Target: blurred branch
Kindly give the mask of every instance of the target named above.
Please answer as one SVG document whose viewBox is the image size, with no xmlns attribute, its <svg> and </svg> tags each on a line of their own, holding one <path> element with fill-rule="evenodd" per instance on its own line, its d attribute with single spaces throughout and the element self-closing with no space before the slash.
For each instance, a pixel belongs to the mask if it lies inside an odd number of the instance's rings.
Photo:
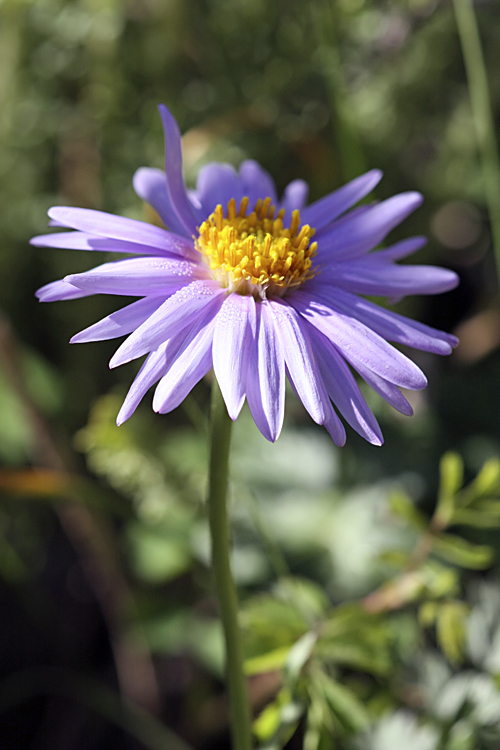
<svg viewBox="0 0 500 750">
<path fill-rule="evenodd" d="M 112 532 L 102 516 L 81 502 L 73 502 L 55 507 L 55 512 L 81 560 L 83 570 L 100 606 L 108 627 L 121 691 L 125 698 L 154 713 L 158 712 L 160 703 L 158 688 L 153 664 L 146 645 L 135 638 L 133 642 L 124 631 L 123 625 L 125 613 L 130 610 L 132 595 L 122 571 Z M 33 459 L 37 467 L 46 470 L 46 477 L 59 475 L 61 482 L 69 482 L 74 474 L 70 459 L 56 443 L 44 418 L 33 401 L 26 386 L 17 346 L 11 327 L 5 317 L 0 317 L 0 362 L 13 390 L 22 402 L 33 431 L 34 438 Z M 78 484 L 72 482 L 72 493 L 78 493 Z"/>
</svg>

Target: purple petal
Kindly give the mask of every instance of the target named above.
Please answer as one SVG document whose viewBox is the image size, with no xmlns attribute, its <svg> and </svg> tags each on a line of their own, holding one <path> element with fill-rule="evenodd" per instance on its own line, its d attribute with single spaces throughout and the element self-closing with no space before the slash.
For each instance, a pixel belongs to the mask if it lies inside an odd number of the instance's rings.
<svg viewBox="0 0 500 750">
<path fill-rule="evenodd" d="M 166 152 L 165 161 L 165 169 L 167 184 L 167 190 L 169 201 L 183 228 L 186 236 L 190 237 L 196 234 L 196 227 L 199 222 L 199 217 L 196 212 L 186 193 L 182 171 L 181 135 L 177 123 L 168 109 L 164 105 L 160 105 L 159 109 L 164 131 Z"/>
<path fill-rule="evenodd" d="M 243 195 L 241 181 L 233 167 L 228 164 L 211 163 L 201 168 L 198 175 L 196 195 L 202 206 L 203 214 L 206 217 L 213 212 L 218 204 L 222 205 L 225 213 L 227 204 L 233 197 L 236 202 L 237 209 Z"/>
<path fill-rule="evenodd" d="M 187 254 L 193 254 L 193 244 L 182 237 L 173 234 L 159 227 L 143 222 L 89 209 L 66 207 L 52 207 L 48 212 L 49 216 L 56 219 L 66 226 L 87 233 L 101 237 L 149 246 L 158 250 L 183 256 Z"/>
<path fill-rule="evenodd" d="M 346 434 L 345 429 L 337 415 L 332 408 L 332 417 L 325 422 L 323 426 L 327 429 L 335 444 L 339 447 L 344 447 L 346 440 Z"/>
<path fill-rule="evenodd" d="M 216 281 L 202 281 L 198 280 L 183 288 L 168 299 L 141 325 L 128 337 L 118 349 L 110 362 L 110 367 L 115 367 L 137 358 L 157 348 L 168 339 L 193 325 L 200 315 L 207 314 L 211 319 L 214 309 L 218 309 L 222 304 L 226 292 Z"/>
<path fill-rule="evenodd" d="M 335 344 L 346 360 L 355 366 L 360 363 L 385 379 L 397 385 L 416 390 L 424 388 L 427 382 L 423 373 L 413 362 L 369 328 L 350 316 L 338 312 L 305 292 L 299 291 L 289 297 L 290 304 L 313 325 Z"/>
<path fill-rule="evenodd" d="M 396 296 L 401 297 L 414 294 L 435 294 L 444 292 L 456 287 L 459 281 L 457 274 L 450 270 L 438 267 L 422 265 L 395 265 L 388 261 L 380 260 L 376 255 L 365 258 L 343 263 L 331 263 L 321 274 L 324 278 L 324 282 L 332 284 L 352 293 L 392 297 Z"/>
<path fill-rule="evenodd" d="M 268 302 L 264 301 L 256 305 L 256 337 L 253 343 L 253 351 L 249 357 L 249 368 L 246 389 L 247 400 L 251 413 L 258 428 L 265 438 L 272 442 L 278 438 L 282 428 L 284 415 L 285 389 L 285 366 L 280 339 L 275 326 L 275 319 L 270 306 Z"/>
<path fill-rule="evenodd" d="M 328 394 L 346 420 L 361 436 L 374 445 L 382 445 L 383 439 L 381 431 L 376 419 L 367 404 L 347 364 L 331 342 L 313 328 L 314 349 Z"/>
<path fill-rule="evenodd" d="M 187 261 L 169 260 L 161 258 L 133 258 L 125 260 L 110 262 L 97 267 L 87 272 L 68 275 L 64 280 L 77 287 L 96 293 L 142 296 L 168 295 L 182 286 L 190 283 L 204 272 L 203 267 L 195 265 Z"/>
<path fill-rule="evenodd" d="M 106 238 L 78 231 L 61 232 L 37 236 L 30 240 L 30 244 L 37 247 L 48 247 L 88 251 L 129 253 L 143 255 L 167 257 L 174 258 L 185 257 L 188 253 L 171 252 L 158 248 L 125 241 Z M 191 247 L 191 255 L 199 257 L 198 253 Z"/>
<path fill-rule="evenodd" d="M 151 353 L 144 362 L 132 384 L 117 416 L 116 422 L 118 426 L 128 420 L 133 413 L 148 390 L 164 375 L 171 363 L 172 359 L 171 350 L 177 351 L 179 347 L 171 339 Z"/>
<path fill-rule="evenodd" d="M 320 373 L 317 367 L 307 328 L 307 324 L 294 309 L 282 301 L 274 301 L 270 303 L 275 319 L 275 326 L 278 332 L 284 354 L 285 362 L 290 379 L 300 399 L 314 421 L 319 424 L 323 424 L 331 419 L 333 410 Z"/>
<path fill-rule="evenodd" d="M 277 195 L 274 182 L 269 173 L 265 170 L 254 160 L 245 160 L 240 166 L 239 172 L 241 177 L 243 194 L 249 197 L 249 209 L 252 210 L 256 202 L 260 199 L 264 200 L 266 197 L 270 197 L 272 205 L 277 203 Z"/>
<path fill-rule="evenodd" d="M 167 189 L 167 184 L 166 175 L 164 171 L 152 168 L 140 168 L 135 173 L 133 179 L 133 184 L 136 194 L 144 201 L 150 204 L 158 214 L 167 228 L 171 231 L 182 236 L 187 234 L 184 225 L 180 222 L 176 212 L 170 201 Z"/>
<path fill-rule="evenodd" d="M 204 314 L 190 330 L 177 353 L 171 366 L 160 381 L 156 389 L 153 400 L 153 410 L 164 414 L 179 406 L 191 390 L 212 367 L 212 347 L 217 311 L 213 307 L 211 311 L 212 316 Z"/>
<path fill-rule="evenodd" d="M 370 207 L 364 212 L 345 219 L 341 224 L 336 224 L 318 234 L 316 238 L 321 251 L 321 255 L 336 261 L 351 260 L 364 254 L 382 242 L 388 233 L 420 205 L 423 197 L 415 191 L 398 195 Z"/>
<path fill-rule="evenodd" d="M 215 376 L 218 382 L 231 419 L 236 420 L 245 400 L 245 385 L 248 362 L 248 354 L 251 350 L 255 334 L 256 317 L 255 306 L 255 301 L 252 295 L 243 296 L 236 294 L 231 294 L 225 300 L 217 316 L 213 345 L 213 363 Z"/>
<path fill-rule="evenodd" d="M 395 385 L 389 382 L 358 362 L 355 366 L 355 368 L 359 374 L 373 390 L 377 393 L 388 403 L 399 412 L 407 416 L 413 415 L 413 410 L 410 404 Z"/>
<path fill-rule="evenodd" d="M 414 348 L 443 355 L 450 354 L 453 347 L 457 345 L 458 339 L 454 336 L 430 327 L 383 308 L 369 301 L 358 297 L 341 289 L 332 288 L 328 285 L 319 283 L 319 279 L 308 285 L 308 292 L 323 299 L 327 304 L 342 313 L 352 316 L 384 338 L 389 341 L 407 345 Z"/>
<path fill-rule="evenodd" d="M 427 243 L 427 238 L 423 236 L 415 236 L 398 242 L 389 247 L 376 251 L 376 255 L 377 259 L 391 261 L 397 261 L 411 255 Z"/>
<path fill-rule="evenodd" d="M 303 223 L 307 224 L 319 230 L 328 225 L 343 213 L 369 194 L 382 178 L 382 171 L 375 169 L 357 178 L 330 194 L 312 204 L 304 209 L 303 214 Z"/>
<path fill-rule="evenodd" d="M 63 280 L 58 280 L 43 286 L 36 291 L 36 295 L 41 302 L 50 302 L 67 300 L 91 296 L 94 292 L 77 288 Z"/>
<path fill-rule="evenodd" d="M 290 222 L 292 211 L 297 210 L 302 211 L 307 199 L 309 188 L 306 182 L 300 179 L 296 179 L 287 185 L 284 191 L 280 207 L 285 209 L 284 225 L 286 225 Z"/>
<path fill-rule="evenodd" d="M 116 338 L 131 332 L 144 322 L 165 300 L 164 296 L 158 297 L 146 297 L 130 304 L 106 317 L 72 337 L 70 343 L 85 343 L 93 341 L 98 341 Z"/>
</svg>

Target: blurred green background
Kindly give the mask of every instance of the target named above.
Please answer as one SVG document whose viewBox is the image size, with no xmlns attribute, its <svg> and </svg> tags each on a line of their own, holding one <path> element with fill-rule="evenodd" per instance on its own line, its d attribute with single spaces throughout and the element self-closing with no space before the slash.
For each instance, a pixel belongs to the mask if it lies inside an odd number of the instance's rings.
<svg viewBox="0 0 500 750">
<path fill-rule="evenodd" d="M 275 0 L 1 0 L 0 5 L 0 667 L 0 744 L 18 750 L 177 747 L 141 714 L 127 713 L 117 694 L 145 709 L 197 748 L 227 748 L 227 710 L 221 684 L 222 647 L 208 570 L 208 541 L 203 512 L 209 382 L 202 382 L 179 410 L 165 417 L 152 414 L 149 396 L 124 428 L 114 427 L 116 413 L 137 368 L 135 363 L 109 371 L 114 342 L 68 346 L 70 336 L 120 306 L 122 299 L 98 297 L 40 306 L 33 294 L 40 285 L 96 264 L 90 253 L 30 248 L 29 237 L 45 232 L 50 205 L 78 205 L 151 221 L 153 217 L 132 191 L 132 176 L 137 167 L 163 165 L 163 137 L 157 103 L 169 105 L 183 132 L 185 176 L 190 185 L 205 162 L 256 159 L 273 175 L 280 191 L 294 177 L 307 180 L 312 201 L 368 169 L 379 166 L 386 174 L 374 197 L 381 199 L 403 190 L 421 190 L 426 202 L 392 236 L 429 235 L 418 260 L 451 267 L 462 277 L 459 289 L 439 297 L 408 299 L 397 310 L 461 336 L 462 346 L 447 360 L 419 352 L 414 357 L 430 377 L 428 390 L 410 395 L 416 416 L 403 418 L 372 394 L 365 392 L 387 439 L 382 449 L 367 445 L 349 429 L 347 447 L 337 450 L 323 430 L 314 426 L 290 391 L 284 433 L 275 446 L 264 442 L 245 411 L 234 430 L 235 571 L 246 608 L 249 657 L 289 647 L 306 628 L 285 610 L 282 631 L 261 601 L 308 601 L 308 614 L 362 597 L 392 575 L 384 554 L 396 547 L 409 555 L 418 533 L 389 508 L 395 487 L 430 516 L 434 510 L 440 456 L 449 449 L 462 454 L 467 481 L 500 449 L 500 312 L 491 234 L 461 49 L 451 3 L 437 0 Z M 391 623 L 392 665 L 385 680 L 368 678 L 351 666 L 344 676 L 377 728 L 360 735 L 366 724 L 351 719 L 320 731 L 317 748 L 468 750 L 500 747 L 497 663 L 486 667 L 472 645 L 458 657 L 438 655 L 434 631 L 417 624 L 415 607 L 405 605 Z M 444 595 L 474 608 L 478 642 L 495 641 L 500 613 L 497 564 L 488 557 L 481 572 L 457 574 Z M 496 123 L 500 117 L 500 10 L 497 0 L 484 0 L 476 5 Z M 270 662 L 251 679 L 252 701 L 257 714 L 280 688 L 279 662 Z M 289 747 L 316 750 L 302 706 L 317 704 L 307 688 Z M 468 541 L 500 548 L 498 532 L 475 528 L 462 531 Z M 445 708 L 434 711 L 435 696 L 449 679 L 460 679 Z M 490 713 L 481 717 L 474 708 L 490 700 Z"/>
</svg>

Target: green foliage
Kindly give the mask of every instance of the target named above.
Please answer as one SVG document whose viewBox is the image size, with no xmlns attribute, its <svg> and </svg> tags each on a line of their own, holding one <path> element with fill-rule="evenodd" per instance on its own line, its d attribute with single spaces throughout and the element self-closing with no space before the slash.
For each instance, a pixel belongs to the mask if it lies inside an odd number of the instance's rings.
<svg viewBox="0 0 500 750">
<path fill-rule="evenodd" d="M 423 208 L 405 223 L 404 234 L 430 234 L 431 240 L 420 259 L 450 265 L 464 272 L 466 293 L 432 305 L 424 298 L 403 301 L 401 311 L 450 330 L 461 317 L 484 307 L 493 293 L 488 254 L 491 243 L 462 60 L 451 7 L 430 0 L 314 2 L 311 8 L 300 0 L 274 5 L 244 0 L 178 0 L 123 3 L 80 0 L 4 0 L 0 5 L 0 287 L 3 309 L 20 341 L 18 361 L 2 342 L 0 373 L 0 458 L 16 475 L 0 472 L 0 577 L 38 633 L 58 614 L 46 578 L 56 567 L 65 594 L 76 598 L 71 574 L 52 557 L 67 512 L 85 508 L 105 539 L 121 573 L 123 606 L 114 610 L 109 641 L 119 645 L 130 642 L 155 659 L 158 676 L 174 674 L 176 707 L 200 746 L 210 744 L 223 728 L 225 714 L 217 692 L 223 672 L 223 639 L 213 603 L 203 502 L 206 482 L 206 387 L 204 383 L 174 415 L 154 417 L 147 402 L 127 424 L 117 429 L 114 420 L 135 365 L 108 372 L 104 365 L 113 350 L 107 343 L 68 347 L 68 337 L 121 304 L 95 296 L 63 305 L 39 306 L 32 296 L 35 287 L 96 263 L 93 254 L 29 248 L 27 239 L 46 230 L 46 209 L 55 202 L 98 208 L 137 218 L 151 218 L 132 191 L 131 176 L 139 166 L 163 166 L 163 142 L 156 106 L 160 100 L 171 106 L 183 130 L 186 177 L 192 185 L 201 164 L 217 159 L 237 165 L 244 158 L 258 158 L 282 187 L 297 176 L 308 180 L 312 200 L 361 170 L 363 164 L 384 168 L 385 176 L 375 198 L 414 188 L 426 194 Z M 366 387 L 363 392 L 382 425 L 387 444 L 379 451 L 350 433 L 346 448 L 336 452 L 325 433 L 311 425 L 291 392 L 287 397 L 287 424 L 276 446 L 263 441 L 245 409 L 235 425 L 232 476 L 234 571 L 240 585 L 247 671 L 260 699 L 254 730 L 262 749 L 279 750 L 292 737 L 307 750 L 490 750 L 500 744 L 500 599 L 495 559 L 500 525 L 499 401 L 495 396 L 500 375 L 498 348 L 482 360 L 464 335 L 462 365 L 454 358 L 434 366 L 432 390 L 415 398 L 413 420 L 402 419 Z M 500 39 L 494 3 L 476 4 L 486 56 L 494 72 Z M 113 576 L 90 545 L 77 564 L 113 589 Z M 47 434 L 67 462 L 50 477 L 30 468 L 47 460 Z M 471 343 L 488 340 L 492 330 L 479 319 Z M 497 121 L 500 110 L 500 88 L 492 75 L 491 94 Z M 469 245 L 456 245 L 468 232 L 472 231 Z M 434 490 L 440 454 L 439 488 Z"/>
</svg>

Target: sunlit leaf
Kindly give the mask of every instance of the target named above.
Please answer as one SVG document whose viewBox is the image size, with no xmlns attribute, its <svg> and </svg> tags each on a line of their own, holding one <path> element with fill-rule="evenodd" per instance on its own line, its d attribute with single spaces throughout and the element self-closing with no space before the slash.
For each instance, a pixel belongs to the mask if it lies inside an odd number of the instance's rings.
<svg viewBox="0 0 500 750">
<path fill-rule="evenodd" d="M 441 557 L 450 562 L 461 567 L 472 569 L 483 569 L 489 567 L 493 560 L 493 551 L 490 547 L 483 545 L 475 545 L 459 536 L 448 534 L 439 534 L 435 539 L 433 546 L 433 551 Z"/>
<path fill-rule="evenodd" d="M 451 601 L 440 603 L 438 608 L 436 622 L 438 642 L 450 662 L 456 664 L 462 660 L 464 651 L 466 630 L 465 632 L 465 622 L 469 612 L 469 608 L 464 602 Z"/>
<path fill-rule="evenodd" d="M 413 526 L 420 530 L 425 529 L 427 525 L 427 521 L 423 515 L 417 510 L 412 500 L 402 491 L 395 491 L 390 494 L 389 501 L 390 508 L 393 513 L 400 516 Z"/>
<path fill-rule="evenodd" d="M 490 458 L 484 464 L 474 480 L 460 493 L 460 498 L 462 502 L 467 503 L 480 498 L 496 493 L 500 493 L 500 460 L 497 458 Z"/>
<path fill-rule="evenodd" d="M 369 716 L 362 702 L 348 687 L 333 679 L 323 673 L 314 676 L 331 710 L 339 722 L 347 731 L 354 732 L 360 732 L 367 728 L 369 724 Z"/>
<path fill-rule="evenodd" d="M 458 454 L 452 452 L 448 452 L 441 457 L 440 468 L 440 481 L 437 504 L 434 516 L 435 522 L 442 528 L 446 527 L 449 523 L 452 517 L 454 509 L 455 497 L 463 482 L 463 462 L 461 458 Z"/>
<path fill-rule="evenodd" d="M 294 684 L 298 678 L 302 669 L 310 657 L 316 644 L 318 638 L 317 633 L 310 631 L 302 636 L 289 651 L 284 669 L 284 675 L 289 684 Z"/>
</svg>

